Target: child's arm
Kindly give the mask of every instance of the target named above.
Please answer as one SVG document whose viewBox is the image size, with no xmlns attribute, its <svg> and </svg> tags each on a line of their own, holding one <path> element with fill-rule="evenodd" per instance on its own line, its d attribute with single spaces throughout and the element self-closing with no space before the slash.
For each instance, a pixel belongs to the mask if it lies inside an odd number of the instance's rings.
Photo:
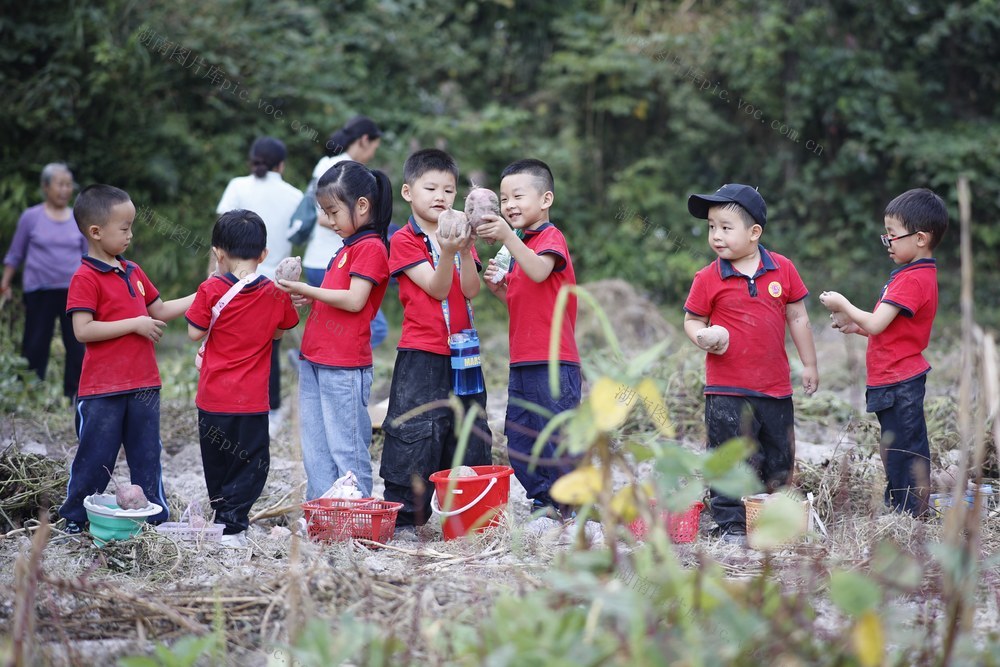
<svg viewBox="0 0 1000 667">
<path fill-rule="evenodd" d="M 864 335 L 876 335 L 882 333 L 891 323 L 899 313 L 901 309 L 893 304 L 882 302 L 877 305 L 874 312 L 863 311 L 855 306 L 844 296 L 836 292 L 827 291 L 820 294 L 820 301 L 833 313 L 841 313 L 852 323 L 861 329 Z M 847 331 L 838 326 L 846 333 L 856 333 L 853 331 Z M 835 325 L 838 321 L 835 316 Z"/>
<path fill-rule="evenodd" d="M 208 329 L 204 330 L 194 326 L 189 323 L 188 326 L 188 333 L 191 340 L 196 342 L 202 340 L 208 333 Z"/>
<path fill-rule="evenodd" d="M 352 276 L 350 287 L 346 289 L 329 289 L 311 286 L 304 282 L 284 280 L 277 281 L 277 286 L 282 290 L 293 295 L 300 295 L 348 312 L 360 312 L 367 302 L 374 284 L 368 280 L 357 276 Z M 275 339 L 280 338 L 282 335 L 276 335 Z"/>
<path fill-rule="evenodd" d="M 481 285 L 475 259 L 471 253 L 472 242 L 470 234 L 469 244 L 466 248 L 460 251 L 461 266 L 460 271 L 460 280 L 462 292 L 466 298 L 471 299 L 478 295 L 481 289 Z"/>
<path fill-rule="evenodd" d="M 708 318 L 696 315 L 687 311 L 685 314 L 684 327 L 685 333 L 692 342 L 701 349 L 709 353 L 716 354 L 724 354 L 728 348 L 728 336 L 723 344 L 713 342 L 708 343 L 712 338 L 705 336 L 705 330 L 709 327 Z"/>
<path fill-rule="evenodd" d="M 803 299 L 793 303 L 789 303 L 786 308 L 786 318 L 791 336 L 803 365 L 803 386 L 807 395 L 811 395 L 817 391 L 819 386 L 819 380 L 816 350 L 807 311 Z"/>
<path fill-rule="evenodd" d="M 490 259 L 483 275 L 483 278 L 490 292 L 506 304 L 507 298 L 507 282 L 506 277 L 497 282 L 493 282 L 493 277 L 499 270 L 494 259 Z"/>
<path fill-rule="evenodd" d="M 478 229 L 478 233 L 486 238 L 491 238 L 501 241 L 510 252 L 512 257 L 520 266 L 525 275 L 535 283 L 540 283 L 547 279 L 555 267 L 557 259 L 555 255 L 548 253 L 539 255 L 525 245 L 510 226 L 498 216 L 491 214 L 483 215 L 483 221 Z"/>
<path fill-rule="evenodd" d="M 150 338 L 155 343 L 160 339 L 166 325 L 164 321 L 147 316 L 143 316 L 113 321 L 100 321 L 94 320 L 92 312 L 79 310 L 72 313 L 72 320 L 74 335 L 82 343 L 90 343 L 108 340 L 131 334 L 135 334 Z"/>
<path fill-rule="evenodd" d="M 405 270 L 405 275 L 430 296 L 435 300 L 442 301 L 447 298 L 451 290 L 454 271 L 454 256 L 456 252 L 461 252 L 463 248 L 471 247 L 471 229 L 456 237 L 446 237 L 436 236 L 440 247 L 440 257 L 436 268 L 432 268 L 431 264 L 427 262 L 422 262 Z M 476 270 L 470 254 L 470 261 L 463 261 L 463 265 L 472 265 L 472 271 Z"/>
<path fill-rule="evenodd" d="M 151 304 L 147 306 L 147 310 L 152 317 L 164 321 L 170 321 L 185 314 L 194 301 L 195 294 L 193 293 L 188 296 L 164 302 L 159 297 Z"/>
</svg>

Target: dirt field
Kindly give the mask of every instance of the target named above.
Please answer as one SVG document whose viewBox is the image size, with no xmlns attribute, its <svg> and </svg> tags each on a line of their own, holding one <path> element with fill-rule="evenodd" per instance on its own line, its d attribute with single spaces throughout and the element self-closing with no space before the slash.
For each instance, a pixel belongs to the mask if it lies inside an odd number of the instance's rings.
<svg viewBox="0 0 1000 667">
<path fill-rule="evenodd" d="M 356 542 L 325 544 L 293 539 L 305 477 L 298 446 L 294 397 L 286 398 L 287 417 L 272 445 L 272 461 L 267 486 L 252 514 L 271 515 L 252 524 L 246 549 L 225 548 L 210 542 L 176 542 L 149 529 L 134 539 L 97 549 L 88 537 L 66 536 L 55 530 L 44 552 L 35 608 L 37 618 L 30 636 L 38 664 L 64 665 L 109 664 L 121 656 L 149 652 L 154 642 L 171 642 L 184 636 L 224 631 L 228 644 L 222 662 L 244 666 L 288 664 L 278 648 L 307 618 L 348 613 L 374 622 L 407 642 L 408 657 L 417 663 L 432 650 L 436 634 L 483 616 L 500 596 L 546 587 L 552 562 L 570 550 L 578 537 L 572 528 L 537 535 L 525 529 L 528 507 L 523 490 L 512 477 L 510 511 L 504 526 L 468 539 L 444 542 L 435 520 L 420 531 L 420 542 L 391 542 L 380 550 Z M 807 542 L 775 555 L 768 565 L 788 587 L 807 586 L 817 563 L 860 563 L 871 557 L 870 547 L 877 538 L 889 538 L 918 556 L 940 537 L 941 526 L 886 513 L 878 508 L 882 482 L 870 416 L 864 414 L 859 382 L 864 350 L 860 341 L 850 344 L 819 322 L 817 328 L 822 388 L 814 398 L 797 398 L 798 482 L 816 493 L 816 508 L 823 525 Z M 196 431 L 196 414 L 191 400 L 164 398 L 161 413 L 164 479 L 173 521 L 192 503 L 208 508 Z M 24 455 L 40 455 L 69 465 L 76 445 L 69 410 L 61 412 L 9 415 L 0 422 L 0 447 Z M 957 392 L 956 353 L 935 351 L 927 405 L 934 436 L 935 470 L 954 460 L 954 417 L 947 414 Z M 701 534 L 693 545 L 676 545 L 680 561 L 690 567 L 710 559 L 736 580 L 761 572 L 764 555 L 705 537 L 711 522 L 703 513 Z M 677 336 L 676 331 L 636 296 L 622 296 L 612 284 L 608 293 L 622 304 L 617 320 L 626 350 L 639 350 L 663 336 Z M 15 559 L 30 549 L 29 535 L 22 529 L 0 539 L 0 656 L 5 656 L 2 637 L 12 631 L 17 595 Z M 986 577 L 975 625 L 996 628 L 1000 577 L 995 569 Z M 701 447 L 697 427 L 700 397 L 683 397 L 689 415 L 677 417 L 686 445 Z M 491 368 L 490 424 L 501 434 L 505 375 Z M 991 556 L 1000 539 L 996 512 L 984 527 L 982 556 Z M 816 624 L 835 636 L 845 620 L 827 604 L 817 605 L 826 614 Z M 387 393 L 385 366 L 391 370 L 391 357 L 383 349 L 372 403 Z M 678 356 L 696 369 L 701 362 L 697 351 L 678 340 Z M 487 341 L 492 351 L 505 349 L 504 335 Z M 927 609 L 915 600 L 908 606 L 914 620 Z M 595 337 L 596 327 L 582 322 L 582 339 Z M 114 477 L 128 479 L 122 456 Z M 603 537 L 597 536 L 590 548 L 603 549 Z M 378 473 L 378 439 L 372 449 Z M 830 482 L 839 475 L 847 484 Z"/>
</svg>

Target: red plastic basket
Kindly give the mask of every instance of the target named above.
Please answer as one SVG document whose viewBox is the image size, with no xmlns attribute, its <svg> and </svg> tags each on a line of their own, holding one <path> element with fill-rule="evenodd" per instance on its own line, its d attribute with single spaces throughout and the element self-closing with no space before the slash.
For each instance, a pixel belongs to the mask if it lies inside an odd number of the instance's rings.
<svg viewBox="0 0 1000 667">
<path fill-rule="evenodd" d="M 381 543 L 385 543 L 393 537 L 397 515 L 403 504 L 374 499 L 351 499 L 321 498 L 302 503 L 309 539 L 317 541 L 345 541 L 351 539 L 367 539 Z"/>
<path fill-rule="evenodd" d="M 691 505 L 685 512 L 675 513 L 662 510 L 657 513 L 664 523 L 670 540 L 675 543 L 689 543 L 694 541 L 697 535 L 701 512 L 704 508 L 704 504 L 699 501 Z M 629 527 L 634 536 L 641 541 L 646 536 L 648 529 L 644 521 L 640 518 L 633 521 Z M 656 514 L 656 507 L 651 508 Z"/>
</svg>

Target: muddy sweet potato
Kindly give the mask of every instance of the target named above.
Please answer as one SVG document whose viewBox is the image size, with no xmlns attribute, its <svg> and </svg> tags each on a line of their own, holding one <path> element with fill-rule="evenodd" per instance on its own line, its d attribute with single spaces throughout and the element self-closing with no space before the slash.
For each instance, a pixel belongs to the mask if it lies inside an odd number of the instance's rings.
<svg viewBox="0 0 1000 667">
<path fill-rule="evenodd" d="M 450 238 L 458 236 L 463 233 L 464 229 L 468 224 L 468 220 L 463 212 L 452 209 L 447 209 L 441 213 L 438 219 L 438 233 L 444 238 Z"/>
<path fill-rule="evenodd" d="M 122 484 L 117 487 L 116 492 L 116 502 L 120 509 L 127 510 L 145 509 L 148 505 L 148 501 L 141 487 L 133 484 Z"/>
<path fill-rule="evenodd" d="M 281 280 L 298 281 L 301 275 L 302 267 L 301 258 L 297 256 L 293 257 L 287 257 L 281 260 L 275 270 L 275 280 Z"/>
<path fill-rule="evenodd" d="M 700 330 L 697 334 L 698 343 L 706 348 L 723 348 L 729 343 L 729 331 L 720 325 L 714 325 Z"/>
<path fill-rule="evenodd" d="M 464 211 L 474 232 L 477 229 L 484 215 L 490 214 L 500 216 L 500 209 L 498 197 L 493 191 L 485 188 L 476 187 L 470 191 L 465 200 Z"/>
</svg>

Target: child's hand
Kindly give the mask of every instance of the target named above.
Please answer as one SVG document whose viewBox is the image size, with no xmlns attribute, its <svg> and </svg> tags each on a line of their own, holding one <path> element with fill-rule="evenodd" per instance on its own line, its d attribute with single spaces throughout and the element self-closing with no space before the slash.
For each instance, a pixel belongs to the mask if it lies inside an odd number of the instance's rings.
<svg viewBox="0 0 1000 667">
<path fill-rule="evenodd" d="M 307 283 L 299 281 L 295 281 L 284 279 L 280 279 L 274 282 L 278 288 L 287 293 L 294 295 L 301 295 L 304 289 L 308 287 Z"/>
<path fill-rule="evenodd" d="M 489 259 L 488 264 L 483 274 L 483 278 L 488 288 L 495 294 L 496 294 L 506 289 L 506 275 L 498 280 L 494 280 L 501 272 L 494 259 Z"/>
<path fill-rule="evenodd" d="M 297 308 L 301 308 L 310 305 L 313 301 L 313 299 L 302 295 L 296 294 L 291 294 L 290 298 L 293 306 Z"/>
<path fill-rule="evenodd" d="M 848 318 L 844 312 L 832 312 L 830 316 L 832 322 L 831 327 L 837 330 L 844 334 L 861 334 L 862 330 L 861 327 Z"/>
<path fill-rule="evenodd" d="M 825 291 L 820 294 L 819 299 L 823 305 L 833 312 L 839 312 L 845 310 L 849 302 L 844 296 L 837 292 L 833 291 Z"/>
<path fill-rule="evenodd" d="M 481 216 L 481 221 L 476 230 L 479 237 L 491 243 L 498 240 L 505 243 L 514 233 L 511 227 L 500 216 L 492 214 L 486 214 Z"/>
<path fill-rule="evenodd" d="M 723 354 L 727 351 L 729 344 L 729 331 L 720 325 L 713 325 L 713 326 L 701 329 L 697 332 L 696 336 L 698 344 L 701 348 L 712 354 Z"/>
<path fill-rule="evenodd" d="M 471 226 L 467 224 L 455 224 L 451 230 L 446 230 L 444 235 L 440 227 L 435 233 L 442 255 L 446 254 L 451 255 L 461 251 L 468 250 L 472 243 L 472 233 Z"/>
<path fill-rule="evenodd" d="M 819 389 L 819 377 L 818 370 L 815 366 L 809 367 L 808 366 L 803 369 L 803 386 L 806 394 L 810 396 L 814 394 Z"/>
<path fill-rule="evenodd" d="M 154 343 L 158 342 L 161 338 L 166 325 L 164 321 L 154 319 L 148 316 L 142 316 L 134 318 L 135 327 L 134 333 L 145 338 L 150 338 Z"/>
</svg>

